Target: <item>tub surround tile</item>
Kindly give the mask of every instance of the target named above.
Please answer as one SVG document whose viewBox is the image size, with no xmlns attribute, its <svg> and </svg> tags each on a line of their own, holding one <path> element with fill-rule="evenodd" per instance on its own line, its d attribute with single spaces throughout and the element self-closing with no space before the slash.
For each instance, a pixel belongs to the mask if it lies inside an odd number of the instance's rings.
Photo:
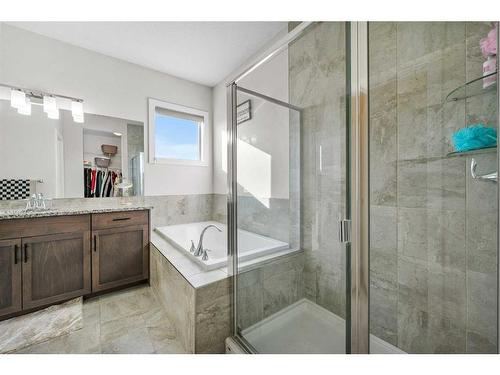
<svg viewBox="0 0 500 375">
<path fill-rule="evenodd" d="M 290 207 L 292 203 L 290 199 L 269 198 L 268 207 L 254 197 L 242 195 L 238 196 L 238 228 L 246 230 L 282 241 L 290 243 L 290 237 L 291 225 L 293 225 L 291 211 Z"/>
<path fill-rule="evenodd" d="M 199 288 L 212 283 L 223 280 L 228 278 L 227 270 L 225 271 L 218 269 L 210 271 L 199 273 L 193 275 L 189 277 L 189 283 L 195 288 Z"/>
<path fill-rule="evenodd" d="M 212 271 L 206 273 L 202 280 L 190 283 L 155 246 L 151 246 L 151 282 L 153 290 L 165 308 L 168 319 L 172 324 L 172 330 L 163 332 L 167 337 L 173 330 L 181 343 L 184 350 L 189 353 L 224 353 L 224 341 L 230 334 L 230 315 L 231 279 L 220 270 L 215 270 L 225 276 L 220 279 L 211 280 L 210 277 L 216 273 Z M 159 331 L 157 335 L 163 335 Z"/>
<path fill-rule="evenodd" d="M 196 290 L 196 311 L 195 334 L 195 353 L 225 353 L 225 339 L 231 335 L 231 329 L 230 324 L 232 283 L 230 277 L 226 279 L 203 286 Z"/>
<path fill-rule="evenodd" d="M 156 196 L 148 196 L 144 197 L 145 201 L 154 207 L 152 214 L 152 227 L 164 226 L 169 225 L 211 220 L 213 207 L 213 194 L 200 194 L 198 195 L 178 195 Z"/>
<path fill-rule="evenodd" d="M 151 245 L 150 261 L 153 266 L 151 270 L 151 284 L 154 292 L 166 311 L 168 318 L 173 324 L 175 328 L 177 336 L 183 347 L 189 353 L 194 353 L 194 330 L 195 308 L 195 290 L 165 257 L 161 254 L 157 248 Z"/>
</svg>

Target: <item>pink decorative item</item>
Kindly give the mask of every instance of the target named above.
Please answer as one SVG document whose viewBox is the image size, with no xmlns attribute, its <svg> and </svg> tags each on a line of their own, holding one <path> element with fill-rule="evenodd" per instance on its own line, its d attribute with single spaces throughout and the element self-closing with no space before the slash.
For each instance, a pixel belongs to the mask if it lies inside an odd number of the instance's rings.
<svg viewBox="0 0 500 375">
<path fill-rule="evenodd" d="M 483 56 L 488 59 L 483 63 L 483 76 L 486 76 L 496 72 L 497 70 L 497 45 L 498 23 L 495 23 L 494 27 L 490 31 L 487 37 L 480 40 L 480 45 Z M 495 74 L 483 79 L 483 88 L 486 88 L 496 83 L 497 78 Z"/>
<path fill-rule="evenodd" d="M 496 66 L 497 60 L 496 56 L 488 56 L 488 60 L 483 63 L 483 76 L 485 76 L 495 72 L 497 70 Z M 490 76 L 483 79 L 483 88 L 485 88 L 494 84 L 495 84 L 497 78 L 495 74 Z"/>
<path fill-rule="evenodd" d="M 480 40 L 480 46 L 484 57 L 486 58 L 489 56 L 493 56 L 497 54 L 497 33 L 498 23 L 495 23 L 495 25 L 491 31 L 489 32 L 487 37 Z"/>
</svg>

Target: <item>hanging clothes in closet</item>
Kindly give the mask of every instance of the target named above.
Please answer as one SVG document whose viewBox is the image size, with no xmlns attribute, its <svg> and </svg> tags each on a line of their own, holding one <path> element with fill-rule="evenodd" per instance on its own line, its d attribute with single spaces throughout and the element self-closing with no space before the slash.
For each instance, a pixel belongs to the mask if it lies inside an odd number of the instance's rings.
<svg viewBox="0 0 500 375">
<path fill-rule="evenodd" d="M 122 179 L 122 174 L 120 171 L 116 171 L 103 169 L 103 170 L 96 168 L 88 168 L 87 166 L 84 170 L 84 197 L 88 198 L 97 197 L 110 197 L 114 196 L 114 185 L 117 178 Z"/>
</svg>

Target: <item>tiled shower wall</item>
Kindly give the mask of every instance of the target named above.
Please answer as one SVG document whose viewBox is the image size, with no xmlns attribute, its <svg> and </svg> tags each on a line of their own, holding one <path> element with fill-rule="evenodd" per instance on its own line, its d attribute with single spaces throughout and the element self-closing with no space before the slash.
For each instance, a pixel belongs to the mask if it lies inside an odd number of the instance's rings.
<svg viewBox="0 0 500 375">
<path fill-rule="evenodd" d="M 385 23 L 370 23 L 369 34 L 371 232 L 371 256 L 370 323 L 373 334 L 410 353 L 492 353 L 496 351 L 497 241 L 497 183 L 472 180 L 469 170 L 471 157 L 446 157 L 452 150 L 451 134 L 462 127 L 480 122 L 496 128 L 496 91 L 455 102 L 445 102 L 446 95 L 457 86 L 482 75 L 483 58 L 479 46 L 479 39 L 485 36 L 491 28 L 489 23 Z M 475 155 L 479 174 L 497 171 L 496 150 L 488 154 Z"/>
</svg>

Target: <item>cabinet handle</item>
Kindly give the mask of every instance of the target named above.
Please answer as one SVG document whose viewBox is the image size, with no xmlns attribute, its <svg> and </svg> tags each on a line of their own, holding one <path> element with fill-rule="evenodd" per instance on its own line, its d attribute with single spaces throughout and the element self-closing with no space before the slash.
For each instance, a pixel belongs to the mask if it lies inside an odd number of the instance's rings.
<svg viewBox="0 0 500 375">
<path fill-rule="evenodd" d="M 28 244 L 26 244 L 28 243 L 24 244 L 24 263 L 27 263 L 28 261 Z"/>
<path fill-rule="evenodd" d="M 111 221 L 124 221 L 132 219 L 129 217 L 124 217 L 126 218 L 115 218 Z"/>
<path fill-rule="evenodd" d="M 18 264 L 18 253 L 19 247 L 16 243 L 14 246 L 14 264 Z"/>
<path fill-rule="evenodd" d="M 94 234 L 94 252 L 97 252 L 98 242 L 98 238 L 97 234 Z"/>
</svg>

